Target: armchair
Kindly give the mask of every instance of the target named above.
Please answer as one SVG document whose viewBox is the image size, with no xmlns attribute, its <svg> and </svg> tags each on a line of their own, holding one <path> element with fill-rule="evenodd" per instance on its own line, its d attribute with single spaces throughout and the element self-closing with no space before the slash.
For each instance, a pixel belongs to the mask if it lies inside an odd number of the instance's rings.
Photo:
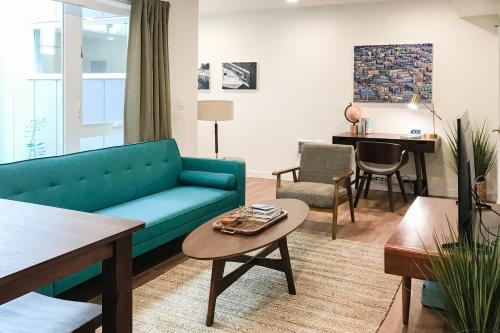
<svg viewBox="0 0 500 333">
<path fill-rule="evenodd" d="M 346 202 L 349 202 L 351 221 L 355 222 L 353 199 L 351 186 L 352 166 L 354 151 L 353 146 L 324 144 L 305 144 L 303 150 L 299 167 L 290 168 L 273 172 L 277 178 L 276 187 L 276 198 L 293 198 L 301 200 L 305 202 L 315 211 L 323 211 L 332 212 L 332 239 L 336 239 L 337 227 L 338 206 Z M 282 186 L 281 181 L 281 176 L 287 173 L 292 173 L 293 177 L 293 184 Z"/>
</svg>

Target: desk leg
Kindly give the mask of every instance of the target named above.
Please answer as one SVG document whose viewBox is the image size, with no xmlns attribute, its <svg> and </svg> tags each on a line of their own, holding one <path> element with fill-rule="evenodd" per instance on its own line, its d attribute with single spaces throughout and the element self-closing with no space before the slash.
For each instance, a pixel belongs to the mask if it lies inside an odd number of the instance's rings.
<svg viewBox="0 0 500 333">
<path fill-rule="evenodd" d="M 425 196 L 429 196 L 429 191 L 427 178 L 427 174 L 425 157 L 425 153 L 420 153 L 421 167 L 422 176 L 423 180 L 423 189 L 424 187 L 423 195 Z"/>
<path fill-rule="evenodd" d="M 410 306 L 411 298 L 411 278 L 409 277 L 403 277 L 402 282 L 402 307 L 403 323 L 405 326 L 408 325 L 409 319 Z"/>
<path fill-rule="evenodd" d="M 416 190 L 415 192 L 416 196 L 421 196 L 422 194 L 422 169 L 421 164 L 420 153 L 416 153 L 415 151 L 414 156 L 415 165 L 416 177 Z"/>
<path fill-rule="evenodd" d="M 102 264 L 103 273 L 102 312 L 103 333 L 132 333 L 132 239 L 130 234 L 114 242 L 113 257 L 104 260 Z"/>
</svg>

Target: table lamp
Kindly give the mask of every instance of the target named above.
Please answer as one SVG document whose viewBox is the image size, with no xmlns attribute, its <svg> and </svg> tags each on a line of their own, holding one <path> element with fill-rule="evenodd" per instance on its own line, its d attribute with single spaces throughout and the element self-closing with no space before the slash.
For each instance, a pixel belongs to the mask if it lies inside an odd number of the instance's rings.
<svg viewBox="0 0 500 333">
<path fill-rule="evenodd" d="M 207 121 L 214 121 L 215 131 L 215 153 L 217 159 L 218 157 L 218 121 L 226 121 L 234 119 L 234 101 L 216 100 L 211 100 L 209 101 L 198 101 L 198 120 Z"/>
<path fill-rule="evenodd" d="M 442 119 L 435 111 L 434 105 L 433 103 L 429 104 L 423 103 L 421 100 L 421 95 L 416 93 L 414 93 L 410 102 L 407 106 L 411 109 L 416 110 L 418 109 L 418 104 L 421 104 L 425 106 L 433 115 L 433 133 L 431 134 L 424 134 L 423 137 L 426 138 L 435 139 L 438 137 L 435 130 L 435 120 L 436 116 L 439 120 L 443 120 Z"/>
</svg>

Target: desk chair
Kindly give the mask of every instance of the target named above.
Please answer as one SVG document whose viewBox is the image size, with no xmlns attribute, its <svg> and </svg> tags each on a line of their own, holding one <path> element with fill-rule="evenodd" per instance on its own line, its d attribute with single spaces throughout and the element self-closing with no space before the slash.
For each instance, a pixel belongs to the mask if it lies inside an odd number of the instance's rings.
<svg viewBox="0 0 500 333">
<path fill-rule="evenodd" d="M 366 187 L 364 190 L 364 198 L 367 198 L 368 193 L 373 174 L 386 176 L 390 208 L 391 212 L 394 212 L 394 208 L 392 196 L 392 176 L 395 174 L 397 178 L 403 199 L 406 203 L 407 200 L 401 175 L 399 170 L 408 162 L 408 152 L 402 149 L 401 145 L 397 144 L 379 142 L 359 141 L 357 147 L 355 157 L 357 166 L 364 173 L 361 177 L 361 182 L 356 194 L 356 198 L 354 204 L 356 208 L 366 181 Z"/>
<path fill-rule="evenodd" d="M 355 223 L 353 200 L 351 187 L 352 163 L 354 152 L 353 146 L 325 144 L 317 144 L 305 143 L 303 149 L 300 162 L 300 167 L 296 167 L 273 172 L 273 175 L 277 176 L 276 193 L 276 198 L 292 198 L 301 200 L 305 202 L 314 210 L 332 212 L 332 239 L 336 239 L 338 207 L 339 205 L 348 201 L 350 206 L 351 221 Z M 290 185 L 281 187 L 281 175 L 290 172 L 293 174 L 294 183 Z"/>
</svg>

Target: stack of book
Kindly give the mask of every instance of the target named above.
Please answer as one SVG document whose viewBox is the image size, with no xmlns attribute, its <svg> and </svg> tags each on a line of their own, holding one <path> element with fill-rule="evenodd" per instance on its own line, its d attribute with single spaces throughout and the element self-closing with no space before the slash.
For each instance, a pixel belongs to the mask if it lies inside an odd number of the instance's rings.
<svg viewBox="0 0 500 333">
<path fill-rule="evenodd" d="M 253 204 L 249 206 L 251 207 L 254 219 L 257 222 L 264 222 L 262 223 L 268 222 L 278 217 L 282 214 L 282 210 L 281 207 L 273 205 L 267 204 Z"/>
</svg>

